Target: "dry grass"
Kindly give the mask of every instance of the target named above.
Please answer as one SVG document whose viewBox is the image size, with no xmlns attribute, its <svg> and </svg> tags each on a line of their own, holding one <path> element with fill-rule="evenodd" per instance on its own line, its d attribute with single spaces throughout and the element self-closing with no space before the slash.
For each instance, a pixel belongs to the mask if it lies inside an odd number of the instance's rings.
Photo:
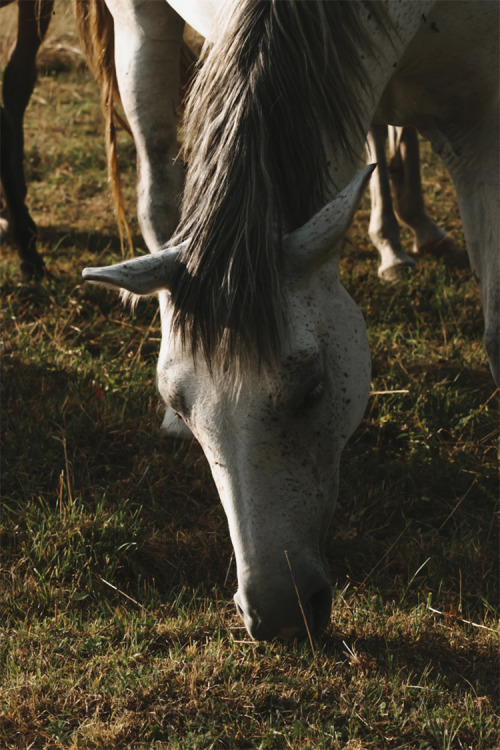
<svg viewBox="0 0 500 750">
<path fill-rule="evenodd" d="M 477 292 L 465 264 L 455 195 L 438 161 L 426 151 L 423 181 L 432 215 L 452 232 L 460 251 L 449 258 L 422 259 L 413 278 L 394 288 L 378 282 L 374 254 L 366 239 L 368 204 L 362 205 L 342 267 L 344 283 L 360 304 L 368 323 L 374 364 L 373 393 L 364 420 L 344 455 L 340 500 L 327 550 L 333 571 L 334 601 L 329 629 L 311 653 L 310 644 L 250 644 L 231 603 L 236 580 L 225 518 L 200 448 L 169 443 L 158 431 L 162 413 L 154 382 L 159 339 L 156 305 L 144 303 L 132 316 L 110 292 L 82 286 L 81 267 L 115 260 L 121 252 L 107 188 L 97 89 L 87 73 L 78 66 L 41 76 L 25 121 L 30 205 L 40 229 L 40 245 L 53 276 L 39 286 L 18 284 L 16 254 L 8 244 L 2 248 L 2 513 L 0 524 L 0 745 L 8 750 L 34 748 L 283 748 L 463 750 L 492 749 L 500 745 L 498 706 L 498 566 L 497 401 L 481 343 L 482 325 Z M 134 217 L 134 152 L 124 136 L 121 151 L 129 212 Z"/>
<path fill-rule="evenodd" d="M 54 7 L 54 13 L 46 37 L 37 57 L 37 66 L 44 75 L 71 71 L 78 72 L 84 68 L 84 61 L 79 47 L 77 34 L 74 25 L 70 0 L 58 0 Z M 1 10 L 2 34 L 0 38 L 0 65 L 4 68 L 17 37 L 17 21 L 18 11 L 16 1 Z"/>
</svg>

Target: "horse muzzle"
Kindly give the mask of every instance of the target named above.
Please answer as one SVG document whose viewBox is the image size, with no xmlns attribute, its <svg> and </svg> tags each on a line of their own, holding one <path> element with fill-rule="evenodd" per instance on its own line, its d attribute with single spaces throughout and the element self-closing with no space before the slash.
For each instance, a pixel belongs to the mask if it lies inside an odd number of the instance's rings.
<svg viewBox="0 0 500 750">
<path fill-rule="evenodd" d="M 307 580 L 307 585 L 298 586 L 291 578 L 284 587 L 261 591 L 254 588 L 240 588 L 235 595 L 234 600 L 238 611 L 250 636 L 255 640 L 263 640 L 267 641 L 277 638 L 288 641 L 305 638 L 309 634 L 318 636 L 327 626 L 330 618 L 332 598 L 330 583 L 322 573 L 317 573 Z"/>
</svg>

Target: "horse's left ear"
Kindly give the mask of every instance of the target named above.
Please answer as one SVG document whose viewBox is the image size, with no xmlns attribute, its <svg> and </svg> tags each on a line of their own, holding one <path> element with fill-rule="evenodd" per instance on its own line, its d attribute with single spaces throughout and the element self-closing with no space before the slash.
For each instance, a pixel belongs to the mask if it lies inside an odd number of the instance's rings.
<svg viewBox="0 0 500 750">
<path fill-rule="evenodd" d="M 123 289 L 138 295 L 150 295 L 162 290 L 169 290 L 173 276 L 179 265 L 183 253 L 187 246 L 187 241 L 181 245 L 105 267 L 91 268 L 85 268 L 82 273 L 84 280 L 117 289 Z"/>
<path fill-rule="evenodd" d="M 326 205 L 303 226 L 283 238 L 284 261 L 287 277 L 299 277 L 309 275 L 326 262 L 346 233 L 351 223 L 359 201 L 364 190 L 376 166 L 372 163 L 360 171 L 343 191 L 338 194 L 336 198 Z"/>
</svg>

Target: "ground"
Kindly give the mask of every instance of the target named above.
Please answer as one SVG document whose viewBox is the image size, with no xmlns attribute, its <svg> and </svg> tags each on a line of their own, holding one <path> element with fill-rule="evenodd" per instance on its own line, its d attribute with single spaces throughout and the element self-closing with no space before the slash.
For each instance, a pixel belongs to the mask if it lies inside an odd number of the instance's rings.
<svg viewBox="0 0 500 750">
<path fill-rule="evenodd" d="M 0 744 L 6 748 L 330 748 L 354 750 L 369 748 L 496 748 L 500 743 L 498 708 L 498 570 L 497 397 L 482 345 L 482 318 L 477 291 L 468 267 L 454 190 L 438 159 L 423 145 L 423 181 L 429 213 L 455 238 L 457 252 L 441 257 L 419 258 L 415 273 L 394 286 L 377 279 L 375 254 L 367 239 L 368 201 L 359 210 L 342 262 L 342 281 L 363 310 L 368 326 L 373 362 L 372 392 L 365 417 L 343 456 L 339 504 L 328 542 L 334 590 L 331 621 L 325 635 L 313 644 L 252 644 L 234 610 L 235 571 L 225 517 L 199 446 L 169 442 L 159 431 L 163 411 L 154 384 L 160 333 L 156 302 L 141 303 L 133 314 L 110 292 L 82 284 L 81 268 L 115 261 L 122 256 L 107 183 L 98 91 L 79 56 L 68 7 L 59 3 L 50 42 L 58 54 L 41 58 L 40 78 L 26 117 L 26 162 L 30 208 L 40 230 L 40 246 L 51 274 L 42 284 L 20 284 L 15 250 L 6 242 L 2 248 L 2 513 L 0 521 Z M 133 143 L 122 133 L 119 145 L 125 193 L 138 253 L 143 249 L 135 217 Z M 0 60 L 3 66 L 14 16 L 6 21 Z"/>
</svg>

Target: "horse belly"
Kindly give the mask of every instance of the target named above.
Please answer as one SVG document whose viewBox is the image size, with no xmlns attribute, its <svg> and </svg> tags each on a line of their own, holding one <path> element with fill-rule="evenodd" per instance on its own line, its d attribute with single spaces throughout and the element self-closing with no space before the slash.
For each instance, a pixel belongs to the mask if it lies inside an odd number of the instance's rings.
<svg viewBox="0 0 500 750">
<path fill-rule="evenodd" d="M 397 70 L 385 90 L 377 110 L 376 121 L 396 125 L 412 125 L 418 128 L 424 128 L 436 120 L 462 122 L 466 126 L 469 119 L 477 122 L 483 112 L 488 112 L 498 97 L 498 50 L 499 4 L 494 0 L 484 0 L 458 3 L 447 1 L 437 2 L 431 13 L 422 21 L 422 25 L 397 65 Z"/>
</svg>

